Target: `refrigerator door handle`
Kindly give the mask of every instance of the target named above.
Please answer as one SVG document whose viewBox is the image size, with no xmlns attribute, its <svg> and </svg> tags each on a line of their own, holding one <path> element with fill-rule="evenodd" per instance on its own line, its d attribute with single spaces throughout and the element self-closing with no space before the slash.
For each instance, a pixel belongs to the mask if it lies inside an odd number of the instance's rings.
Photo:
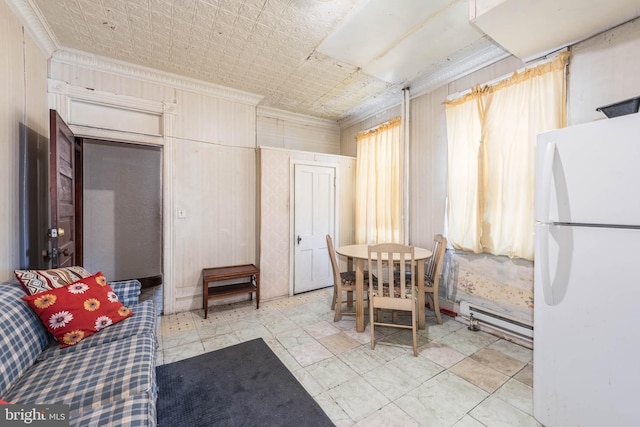
<svg viewBox="0 0 640 427">
<path fill-rule="evenodd" d="M 542 170 L 540 200 L 539 199 L 540 207 L 538 214 L 538 221 L 543 222 L 549 222 L 549 215 L 553 167 L 554 160 L 555 158 L 556 146 L 555 142 L 549 142 L 546 147 Z"/>
<path fill-rule="evenodd" d="M 551 281 L 549 265 L 549 240 L 550 226 L 547 224 L 539 224 L 536 231 L 537 243 L 536 264 L 538 264 L 540 269 L 540 276 L 538 279 L 541 285 L 545 303 L 550 306 L 556 305 L 554 303 L 553 289 Z"/>
</svg>

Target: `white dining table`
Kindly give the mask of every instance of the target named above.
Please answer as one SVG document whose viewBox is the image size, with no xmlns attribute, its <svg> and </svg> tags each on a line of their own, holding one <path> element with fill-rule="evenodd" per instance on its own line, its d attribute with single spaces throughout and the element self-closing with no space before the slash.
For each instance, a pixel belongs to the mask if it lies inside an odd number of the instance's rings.
<svg viewBox="0 0 640 427">
<path fill-rule="evenodd" d="M 349 258 L 353 258 L 355 262 L 356 280 L 356 332 L 364 332 L 365 328 L 364 297 L 364 275 L 365 265 L 368 261 L 368 244 L 355 244 L 342 246 L 336 249 L 336 253 Z M 424 272 L 424 261 L 432 255 L 432 251 L 424 248 L 414 247 L 414 258 L 417 264 L 416 272 L 418 280 L 418 306 L 422 308 L 418 312 L 418 328 L 425 329 L 425 319 Z"/>
</svg>

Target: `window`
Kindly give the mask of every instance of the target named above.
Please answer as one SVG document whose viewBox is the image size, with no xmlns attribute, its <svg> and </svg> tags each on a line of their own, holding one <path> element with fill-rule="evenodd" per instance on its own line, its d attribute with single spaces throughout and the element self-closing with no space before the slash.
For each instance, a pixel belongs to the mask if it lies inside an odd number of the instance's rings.
<svg viewBox="0 0 640 427">
<path fill-rule="evenodd" d="M 470 93 L 461 98 L 445 102 L 448 139 L 448 205 L 447 209 L 448 239 L 455 248 L 479 253 L 486 252 L 497 255 L 533 259 L 534 252 L 533 234 L 534 226 L 535 154 L 536 137 L 538 133 L 565 126 L 565 88 L 564 69 L 570 53 L 564 52 L 554 60 L 518 73 L 494 86 L 477 87 Z"/>
<path fill-rule="evenodd" d="M 385 242 L 392 242 L 401 243 L 401 215 L 402 205 L 400 137 L 401 119 L 395 118 L 375 128 L 357 135 L 356 184 L 356 216 L 355 220 L 356 232 L 355 241 L 359 244 L 371 244 Z"/>
</svg>

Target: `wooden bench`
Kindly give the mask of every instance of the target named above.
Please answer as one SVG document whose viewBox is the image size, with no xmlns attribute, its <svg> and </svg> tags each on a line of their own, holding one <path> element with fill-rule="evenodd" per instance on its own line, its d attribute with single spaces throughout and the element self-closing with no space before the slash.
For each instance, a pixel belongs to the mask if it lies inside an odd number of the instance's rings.
<svg viewBox="0 0 640 427">
<path fill-rule="evenodd" d="M 209 299 L 219 299 L 248 293 L 251 299 L 255 291 L 256 295 L 256 309 L 259 308 L 260 287 L 259 270 L 255 265 L 251 264 L 228 266 L 203 269 L 203 296 L 204 318 L 207 319 L 208 309 L 208 303 Z M 223 285 L 216 285 L 210 286 L 210 283 L 237 278 L 248 278 L 249 282 L 238 283 Z"/>
</svg>

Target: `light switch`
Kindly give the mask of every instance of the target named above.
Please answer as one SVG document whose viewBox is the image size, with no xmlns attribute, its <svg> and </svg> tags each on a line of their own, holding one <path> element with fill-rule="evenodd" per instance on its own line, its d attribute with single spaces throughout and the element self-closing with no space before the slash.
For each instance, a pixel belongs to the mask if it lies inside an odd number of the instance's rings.
<svg viewBox="0 0 640 427">
<path fill-rule="evenodd" d="M 187 214 L 185 209 L 183 208 L 178 208 L 177 213 L 178 218 L 182 219 L 185 218 L 186 218 Z"/>
</svg>

